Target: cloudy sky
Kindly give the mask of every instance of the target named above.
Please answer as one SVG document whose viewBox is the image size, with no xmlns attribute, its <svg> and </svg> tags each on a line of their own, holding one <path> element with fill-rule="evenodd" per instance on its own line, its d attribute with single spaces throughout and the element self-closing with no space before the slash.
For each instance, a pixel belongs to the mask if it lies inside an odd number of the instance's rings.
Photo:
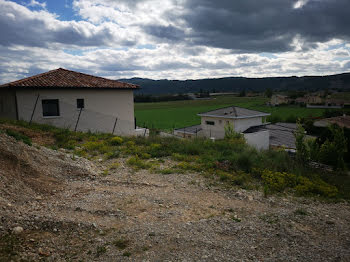
<svg viewBox="0 0 350 262">
<path fill-rule="evenodd" d="M 350 72 L 350 0 L 344 0 L 102 0 L 18 0 L 14 1 L 0 0 L 0 84 L 60 67 L 114 79 L 134 77 L 144 77 L 156 79 L 194 79 L 212 77 L 239 76 L 251 77 L 319 75 Z"/>
</svg>

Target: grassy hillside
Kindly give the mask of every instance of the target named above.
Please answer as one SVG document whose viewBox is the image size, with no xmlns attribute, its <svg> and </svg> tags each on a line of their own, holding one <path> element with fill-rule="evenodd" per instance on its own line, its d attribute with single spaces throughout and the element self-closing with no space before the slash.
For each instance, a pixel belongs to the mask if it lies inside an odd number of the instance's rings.
<svg viewBox="0 0 350 262">
<path fill-rule="evenodd" d="M 54 149 L 64 148 L 74 156 L 79 156 L 103 163 L 109 163 L 101 175 L 105 176 L 109 175 L 111 171 L 119 168 L 121 159 L 129 166 L 136 170 L 144 169 L 164 175 L 169 174 L 198 173 L 206 177 L 214 183 L 218 183 L 228 187 L 240 187 L 246 189 L 255 189 L 262 190 L 265 194 L 290 192 L 297 195 L 306 196 L 320 196 L 326 198 L 350 198 L 349 193 L 350 180 L 348 175 L 343 172 L 334 172 L 327 170 L 317 169 L 299 162 L 284 151 L 269 150 L 265 151 L 259 151 L 247 145 L 242 137 L 227 138 L 213 142 L 205 139 L 192 139 L 164 138 L 156 136 L 146 137 L 118 137 L 110 134 L 74 132 L 46 125 L 32 124 L 22 121 L 0 120 L 0 133 L 6 133 L 19 141 L 25 142 L 29 145 L 39 136 L 51 139 L 39 139 L 35 142 Z"/>
<path fill-rule="evenodd" d="M 208 111 L 227 106 L 233 105 L 255 110 L 271 113 L 271 118 L 276 120 L 276 117 L 282 121 L 300 117 L 317 117 L 321 116 L 325 109 L 308 109 L 308 108 L 291 105 L 278 107 L 271 107 L 266 105 L 266 103 L 269 99 L 262 97 L 247 97 L 225 96 L 219 96 L 211 100 L 197 100 L 177 101 L 153 103 L 135 103 L 135 114 L 137 121 L 137 125 L 157 128 L 167 130 L 174 128 L 178 128 L 193 125 L 200 123 L 200 117 L 197 116 L 197 113 Z"/>
</svg>

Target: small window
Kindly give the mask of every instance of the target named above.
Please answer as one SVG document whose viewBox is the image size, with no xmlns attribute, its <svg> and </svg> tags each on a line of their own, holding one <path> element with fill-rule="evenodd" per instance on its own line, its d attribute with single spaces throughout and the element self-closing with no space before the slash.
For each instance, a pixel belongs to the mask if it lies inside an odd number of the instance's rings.
<svg viewBox="0 0 350 262">
<path fill-rule="evenodd" d="M 59 100 L 57 99 L 48 99 L 46 100 L 42 100 L 43 116 L 60 116 L 59 107 Z"/>
<path fill-rule="evenodd" d="M 219 120 L 219 124 L 222 124 L 222 120 Z"/>
<path fill-rule="evenodd" d="M 83 109 L 84 107 L 84 99 L 77 99 L 77 108 L 79 109 Z"/>
<path fill-rule="evenodd" d="M 206 124 L 209 125 L 215 125 L 215 122 L 213 121 L 206 121 Z"/>
</svg>

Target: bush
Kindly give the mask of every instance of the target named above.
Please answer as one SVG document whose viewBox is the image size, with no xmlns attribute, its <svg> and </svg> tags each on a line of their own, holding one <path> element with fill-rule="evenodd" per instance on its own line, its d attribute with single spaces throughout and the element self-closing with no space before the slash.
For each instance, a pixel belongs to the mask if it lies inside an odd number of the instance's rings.
<svg viewBox="0 0 350 262">
<path fill-rule="evenodd" d="M 276 115 L 272 114 L 271 116 L 267 117 L 267 121 L 273 123 L 282 122 L 282 118 L 278 115 Z"/>
<path fill-rule="evenodd" d="M 268 187 L 270 191 L 275 192 L 282 192 L 288 187 L 293 187 L 296 183 L 296 176 L 292 174 L 289 174 L 285 172 L 276 172 L 268 170 L 264 170 L 262 173 L 262 177 L 264 184 Z"/>
<path fill-rule="evenodd" d="M 110 140 L 110 145 L 115 146 L 121 145 L 123 143 L 123 139 L 121 137 L 115 136 L 116 137 L 112 137 Z"/>
<path fill-rule="evenodd" d="M 296 123 L 298 118 L 294 115 L 289 115 L 285 120 L 286 122 L 291 123 Z"/>
<path fill-rule="evenodd" d="M 329 138 L 321 145 L 319 154 L 320 160 L 321 162 L 332 166 L 337 169 L 344 169 L 345 167 L 344 159 L 344 155 L 347 151 L 347 140 L 344 135 L 344 130 L 336 125 L 333 125 L 329 127 L 329 128 L 331 132 L 331 137 Z"/>
<path fill-rule="evenodd" d="M 299 163 L 305 164 L 309 159 L 309 152 L 306 145 L 305 140 L 305 130 L 300 123 L 298 123 L 296 133 L 295 131 L 294 137 L 295 135 L 296 151 L 296 158 Z"/>
<path fill-rule="evenodd" d="M 336 187 L 329 184 L 317 177 L 312 180 L 306 177 L 302 176 L 297 177 L 296 175 L 283 172 L 275 172 L 268 170 L 264 170 L 262 173 L 262 178 L 265 186 L 269 192 L 282 192 L 288 188 L 294 189 L 297 194 L 301 196 L 308 195 L 319 195 L 325 197 L 330 198 L 337 197 L 338 191 Z"/>
<path fill-rule="evenodd" d="M 130 158 L 129 158 L 126 163 L 130 166 L 137 170 L 142 169 L 148 169 L 152 167 L 152 164 L 142 160 L 137 156 L 135 156 Z"/>
<path fill-rule="evenodd" d="M 243 137 L 243 135 L 239 133 L 234 130 L 234 126 L 232 124 L 228 124 L 224 126 L 225 134 L 225 139 L 238 139 Z"/>
</svg>

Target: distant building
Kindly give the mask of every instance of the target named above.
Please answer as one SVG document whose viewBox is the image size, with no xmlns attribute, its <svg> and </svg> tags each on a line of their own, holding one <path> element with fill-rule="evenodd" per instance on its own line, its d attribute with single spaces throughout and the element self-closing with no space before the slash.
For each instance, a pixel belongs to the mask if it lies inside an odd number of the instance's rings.
<svg viewBox="0 0 350 262">
<path fill-rule="evenodd" d="M 310 96 L 306 96 L 307 100 L 307 104 L 316 104 L 321 105 L 319 104 L 324 104 L 324 99 L 319 95 L 308 95 Z"/>
<path fill-rule="evenodd" d="M 225 136 L 225 128 L 227 125 L 231 125 L 235 132 L 242 133 L 249 128 L 255 126 L 260 126 L 266 124 L 266 117 L 271 114 L 266 113 L 234 106 L 233 106 L 223 108 L 203 113 L 198 114 L 201 118 L 201 125 L 187 127 L 174 130 L 175 135 L 187 138 L 198 137 L 204 137 L 218 139 L 223 139 Z M 265 131 L 253 132 L 245 135 L 247 143 L 259 149 L 269 149 L 269 132 Z"/>
<path fill-rule="evenodd" d="M 270 102 L 270 105 L 275 106 L 281 105 L 284 104 L 288 104 L 290 101 L 289 97 L 284 95 L 276 94 L 277 95 L 272 95 Z"/>
<path fill-rule="evenodd" d="M 314 122 L 314 126 L 321 127 L 327 127 L 328 125 L 335 124 L 341 127 L 349 128 L 350 130 L 350 116 L 344 115 L 345 116 L 340 116 L 329 118 L 322 119 Z"/>
<path fill-rule="evenodd" d="M 307 104 L 307 98 L 305 97 L 299 97 L 294 100 L 296 104 L 304 105 Z"/>
</svg>

